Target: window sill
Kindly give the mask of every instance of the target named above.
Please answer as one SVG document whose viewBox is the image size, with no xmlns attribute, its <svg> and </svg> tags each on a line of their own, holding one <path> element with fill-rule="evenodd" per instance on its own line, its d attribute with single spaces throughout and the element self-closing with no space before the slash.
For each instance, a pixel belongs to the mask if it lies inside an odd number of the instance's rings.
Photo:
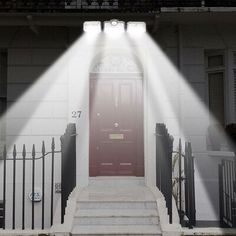
<svg viewBox="0 0 236 236">
<path fill-rule="evenodd" d="M 235 156 L 234 152 L 230 151 L 208 151 L 208 155 L 211 157 L 215 157 L 224 158 L 228 157 L 229 158 L 233 158 Z"/>
</svg>

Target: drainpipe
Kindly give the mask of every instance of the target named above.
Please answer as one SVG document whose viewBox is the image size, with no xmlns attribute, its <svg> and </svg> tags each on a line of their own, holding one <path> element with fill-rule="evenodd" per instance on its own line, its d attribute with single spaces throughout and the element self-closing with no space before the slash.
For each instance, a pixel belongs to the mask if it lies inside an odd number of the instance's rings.
<svg viewBox="0 0 236 236">
<path fill-rule="evenodd" d="M 177 39 L 177 65 L 180 72 L 182 68 L 182 40 L 181 29 L 181 25 L 177 25 L 176 27 Z"/>
<path fill-rule="evenodd" d="M 183 68 L 182 63 L 183 63 L 182 58 L 182 38 L 181 29 L 181 25 L 177 25 L 176 29 L 177 37 L 177 65 L 180 75 L 181 73 Z M 179 179 L 180 183 L 179 188 L 179 213 L 180 223 L 182 226 L 184 215 L 183 217 L 182 210 L 182 193 L 183 195 L 182 188 L 182 160 L 180 156 L 179 165 Z M 183 123 L 182 120 L 182 113 L 181 94 L 181 83 L 182 81 L 180 79 L 178 88 L 179 90 L 178 102 L 179 108 L 179 127 L 181 128 Z M 180 128 L 179 134 L 182 135 L 181 130 Z M 181 147 L 178 148 L 181 149 Z M 180 149 L 179 151 L 181 151 Z"/>
</svg>

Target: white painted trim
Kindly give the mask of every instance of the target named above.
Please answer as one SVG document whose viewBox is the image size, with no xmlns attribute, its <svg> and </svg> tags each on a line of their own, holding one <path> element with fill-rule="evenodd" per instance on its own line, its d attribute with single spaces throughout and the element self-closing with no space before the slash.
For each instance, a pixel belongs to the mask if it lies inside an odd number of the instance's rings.
<svg viewBox="0 0 236 236">
<path fill-rule="evenodd" d="M 127 79 L 142 79 L 143 77 L 143 73 L 90 73 L 90 79 L 96 79 L 109 78 L 113 77 L 111 78 L 120 78 L 125 77 Z"/>
<path fill-rule="evenodd" d="M 234 156 L 234 152 L 226 151 L 208 151 L 208 156 L 211 157 L 227 158 L 234 158 L 235 154 Z"/>
<path fill-rule="evenodd" d="M 189 13 L 194 12 L 202 13 L 207 12 L 234 12 L 236 11 L 236 7 L 163 7 L 159 10 L 163 13 L 180 12 L 185 12 Z"/>
<path fill-rule="evenodd" d="M 0 232 L 0 236 L 31 236 L 44 235 L 48 235 L 50 232 L 50 230 L 27 230 L 29 229 L 23 230 L 17 230 L 19 229 L 13 230 L 2 230 L 1 228 Z"/>
<path fill-rule="evenodd" d="M 148 121 L 149 117 L 148 106 L 148 95 L 149 97 L 148 91 L 150 91 L 148 85 L 148 81 L 146 69 L 147 71 L 147 69 L 144 64 L 143 67 L 143 113 L 144 111 L 143 120 L 144 138 L 144 172 L 145 182 L 147 186 L 153 186 L 153 181 L 150 176 L 151 174 L 150 172 L 151 170 L 149 166 L 149 153 L 148 142 L 149 144 L 148 133 L 149 129 L 148 128 Z M 147 50 L 146 51 L 147 53 Z M 155 130 L 154 131 L 155 133 Z"/>
<path fill-rule="evenodd" d="M 174 203 L 173 207 L 173 211 L 172 209 L 173 217 L 173 222 L 171 225 L 169 222 L 169 217 L 167 211 L 166 202 L 164 197 L 162 193 L 155 187 L 151 187 L 149 188 L 155 197 L 157 205 L 157 209 L 159 216 L 160 223 L 160 227 L 162 232 L 162 236 L 180 236 L 181 234 L 181 226 L 178 221 L 178 216 L 176 215 L 177 211 L 177 210 Z"/>
</svg>

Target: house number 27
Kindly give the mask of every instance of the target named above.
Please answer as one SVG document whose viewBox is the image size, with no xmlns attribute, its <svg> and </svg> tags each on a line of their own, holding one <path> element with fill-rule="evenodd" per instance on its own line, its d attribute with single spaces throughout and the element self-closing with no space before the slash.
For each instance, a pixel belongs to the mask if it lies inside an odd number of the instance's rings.
<svg viewBox="0 0 236 236">
<path fill-rule="evenodd" d="M 82 111 L 72 111 L 72 118 L 73 118 L 77 119 L 81 117 L 81 115 Z"/>
</svg>

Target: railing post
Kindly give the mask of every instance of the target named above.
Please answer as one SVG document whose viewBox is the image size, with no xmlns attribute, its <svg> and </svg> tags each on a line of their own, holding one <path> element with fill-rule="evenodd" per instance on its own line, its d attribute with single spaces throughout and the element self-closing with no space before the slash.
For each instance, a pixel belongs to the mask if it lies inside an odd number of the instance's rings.
<svg viewBox="0 0 236 236">
<path fill-rule="evenodd" d="M 156 184 L 157 186 L 163 194 L 165 198 L 169 216 L 169 222 L 172 223 L 172 164 L 173 142 L 173 138 L 169 135 L 165 125 L 163 124 L 156 124 Z"/>
<path fill-rule="evenodd" d="M 55 143 L 54 139 L 53 137 L 52 142 L 51 148 L 52 154 L 51 170 L 51 219 L 50 217 L 51 227 L 53 224 L 53 213 L 54 205 L 53 207 L 54 191 L 54 162 Z"/>
<path fill-rule="evenodd" d="M 34 229 L 34 212 L 35 196 L 35 146 L 33 143 L 32 154 L 32 223 L 31 228 Z"/>
<path fill-rule="evenodd" d="M 3 229 L 5 229 L 6 209 L 6 163 L 7 155 L 6 146 L 4 146 L 3 156 L 4 160 L 3 167 Z"/>
<path fill-rule="evenodd" d="M 222 170 L 223 168 L 222 164 L 223 163 L 219 164 L 218 168 L 219 180 L 219 206 L 220 218 L 220 222 L 222 228 L 223 226 L 223 211 L 224 207 L 222 206 L 224 206 L 223 195 L 223 170 Z"/>
<path fill-rule="evenodd" d="M 12 209 L 12 229 L 15 229 L 15 190 L 16 174 L 16 145 L 14 145 L 13 152 L 13 201 L 12 206 L 13 204 Z"/>
<path fill-rule="evenodd" d="M 25 164 L 26 152 L 25 143 L 23 146 L 22 156 L 23 158 L 23 163 L 22 176 L 23 180 L 22 178 L 22 228 L 24 231 L 25 227 Z"/>
<path fill-rule="evenodd" d="M 162 162 L 161 158 L 160 151 L 158 150 L 161 145 L 160 142 L 160 133 L 159 124 L 156 124 L 156 134 L 155 132 L 156 138 L 156 183 L 157 187 L 161 190 L 161 167 L 162 165 L 161 160 Z"/>
<path fill-rule="evenodd" d="M 189 146 L 190 158 L 190 167 L 191 181 L 190 185 L 191 193 L 191 217 L 190 217 L 191 219 L 190 224 L 191 226 L 195 226 L 196 224 L 196 213 L 195 196 L 195 174 L 194 161 L 194 157 L 192 153 L 192 147 L 190 142 L 188 145 Z"/>
<path fill-rule="evenodd" d="M 42 217 L 41 215 L 42 220 L 41 224 L 41 228 L 44 229 L 44 218 L 45 202 L 45 144 L 43 140 L 42 145 Z"/>
<path fill-rule="evenodd" d="M 173 208 L 172 203 L 173 190 L 172 187 L 172 163 L 173 147 L 173 141 L 174 141 L 173 137 L 168 134 L 168 170 L 169 174 L 168 178 L 169 182 L 168 184 L 169 200 L 169 214 L 170 218 L 169 218 L 171 225 L 173 220 L 172 211 Z"/>
<path fill-rule="evenodd" d="M 188 145 L 186 141 L 185 145 L 185 149 L 184 162 L 184 178 L 185 182 L 184 183 L 185 199 L 185 215 L 189 216 L 190 210 L 190 199 L 189 195 L 190 191 L 189 187 L 190 183 L 189 174 L 189 158 Z"/>
<path fill-rule="evenodd" d="M 61 223 L 65 222 L 64 221 L 64 217 L 66 205 L 69 195 L 72 191 L 76 185 L 76 129 L 75 124 L 69 124 L 67 127 L 65 134 L 61 137 L 61 149 L 62 153 L 61 158 L 62 156 L 61 165 Z"/>
<path fill-rule="evenodd" d="M 194 158 L 192 154 L 192 152 L 191 143 L 187 142 L 185 144 L 185 159 L 184 157 L 185 163 L 185 170 L 184 168 L 185 174 L 185 212 L 189 219 L 188 225 L 190 229 L 191 228 L 196 225 L 196 219 L 195 200 L 195 196 L 194 169 Z"/>
<path fill-rule="evenodd" d="M 178 175 L 179 183 L 179 213 L 180 223 L 182 226 L 183 222 L 183 219 L 184 217 L 182 209 L 182 143 L 180 138 L 179 140 L 179 156 L 178 167 L 178 171 L 179 177 Z"/>
</svg>

